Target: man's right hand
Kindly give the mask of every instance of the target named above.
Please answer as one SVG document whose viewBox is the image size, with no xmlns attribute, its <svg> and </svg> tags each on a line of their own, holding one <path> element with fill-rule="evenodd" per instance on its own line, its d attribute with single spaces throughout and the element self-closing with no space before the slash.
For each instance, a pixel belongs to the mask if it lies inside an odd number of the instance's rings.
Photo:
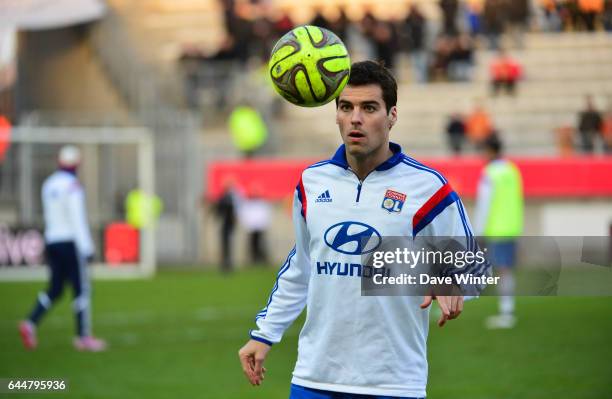
<svg viewBox="0 0 612 399">
<path fill-rule="evenodd" d="M 266 370 L 263 364 L 271 347 L 264 343 L 251 339 L 238 352 L 244 374 L 252 385 L 260 385 L 264 379 L 264 375 Z"/>
</svg>

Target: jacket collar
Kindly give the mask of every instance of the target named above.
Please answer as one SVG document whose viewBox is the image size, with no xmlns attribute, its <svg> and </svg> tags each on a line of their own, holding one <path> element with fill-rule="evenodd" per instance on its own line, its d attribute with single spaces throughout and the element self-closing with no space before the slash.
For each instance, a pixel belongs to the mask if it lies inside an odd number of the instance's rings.
<svg viewBox="0 0 612 399">
<path fill-rule="evenodd" d="M 385 161 L 375 168 L 376 171 L 384 171 L 389 169 L 395 166 L 401 162 L 403 156 L 401 146 L 395 143 L 389 142 L 389 147 L 393 154 L 390 158 Z M 349 165 L 346 156 L 345 144 L 342 144 L 335 153 L 333 157 L 331 158 L 330 163 L 334 164 L 345 169 L 349 169 Z"/>
<path fill-rule="evenodd" d="M 76 176 L 77 174 L 77 168 L 75 167 L 60 167 L 59 170 L 70 174 Z"/>
</svg>

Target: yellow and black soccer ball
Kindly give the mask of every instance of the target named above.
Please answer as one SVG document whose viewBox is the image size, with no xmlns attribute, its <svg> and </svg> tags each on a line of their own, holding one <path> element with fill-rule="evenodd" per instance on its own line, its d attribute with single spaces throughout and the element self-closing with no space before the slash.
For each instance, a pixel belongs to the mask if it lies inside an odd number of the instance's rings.
<svg viewBox="0 0 612 399">
<path fill-rule="evenodd" d="M 345 45 L 334 33 L 326 29 L 314 26 L 304 25 L 295 28 L 283 36 L 274 46 L 269 63 L 269 72 L 275 90 L 284 98 L 290 102 L 299 106 L 312 107 L 323 105 L 335 99 L 340 93 L 348 81 L 351 62 Z"/>
</svg>

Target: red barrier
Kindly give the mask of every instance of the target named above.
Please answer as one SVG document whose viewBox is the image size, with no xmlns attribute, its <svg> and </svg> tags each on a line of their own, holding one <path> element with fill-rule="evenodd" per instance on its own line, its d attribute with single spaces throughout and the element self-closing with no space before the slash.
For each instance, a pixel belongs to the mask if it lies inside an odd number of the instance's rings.
<svg viewBox="0 0 612 399">
<path fill-rule="evenodd" d="M 11 144 L 11 132 L 12 126 L 10 122 L 7 118 L 0 114 L 0 163 L 4 161 L 5 155 Z"/>
<path fill-rule="evenodd" d="M 105 248 L 104 253 L 105 261 L 112 265 L 118 265 L 122 263 L 133 263 L 138 262 L 139 256 L 139 231 L 127 223 L 119 222 L 108 224 L 105 231 Z"/>
<path fill-rule="evenodd" d="M 527 198 L 581 197 L 612 197 L 612 157 L 575 157 L 573 158 L 512 158 L 522 172 L 524 183 L 524 190 Z M 259 159 L 239 161 L 223 161 L 210 164 L 207 171 L 207 184 L 206 191 L 208 199 L 215 199 L 221 194 L 226 181 L 232 180 L 245 192 L 259 191 L 266 199 L 277 200 L 292 195 L 302 170 L 318 160 L 273 160 Z M 423 163 L 441 172 L 462 197 L 471 198 L 475 196 L 479 177 L 485 162 L 479 158 L 465 158 L 426 159 L 418 159 Z"/>
<path fill-rule="evenodd" d="M 259 191 L 266 198 L 272 200 L 280 200 L 292 194 L 304 169 L 317 160 L 270 160 L 258 159 L 256 160 L 232 161 L 221 161 L 210 164 L 207 171 L 207 180 L 206 193 L 208 198 L 214 200 L 222 194 L 223 187 L 228 181 L 232 181 L 241 189 L 246 192 Z"/>
</svg>

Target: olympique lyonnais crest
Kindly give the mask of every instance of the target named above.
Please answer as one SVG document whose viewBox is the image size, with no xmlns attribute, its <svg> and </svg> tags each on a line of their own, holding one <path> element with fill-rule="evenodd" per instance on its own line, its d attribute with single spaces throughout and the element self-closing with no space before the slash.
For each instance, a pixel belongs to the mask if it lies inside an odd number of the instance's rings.
<svg viewBox="0 0 612 399">
<path fill-rule="evenodd" d="M 391 190 L 387 190 L 384 197 L 382 204 L 382 208 L 390 212 L 397 212 L 397 213 L 401 212 L 403 206 L 407 196 L 405 194 Z"/>
</svg>

